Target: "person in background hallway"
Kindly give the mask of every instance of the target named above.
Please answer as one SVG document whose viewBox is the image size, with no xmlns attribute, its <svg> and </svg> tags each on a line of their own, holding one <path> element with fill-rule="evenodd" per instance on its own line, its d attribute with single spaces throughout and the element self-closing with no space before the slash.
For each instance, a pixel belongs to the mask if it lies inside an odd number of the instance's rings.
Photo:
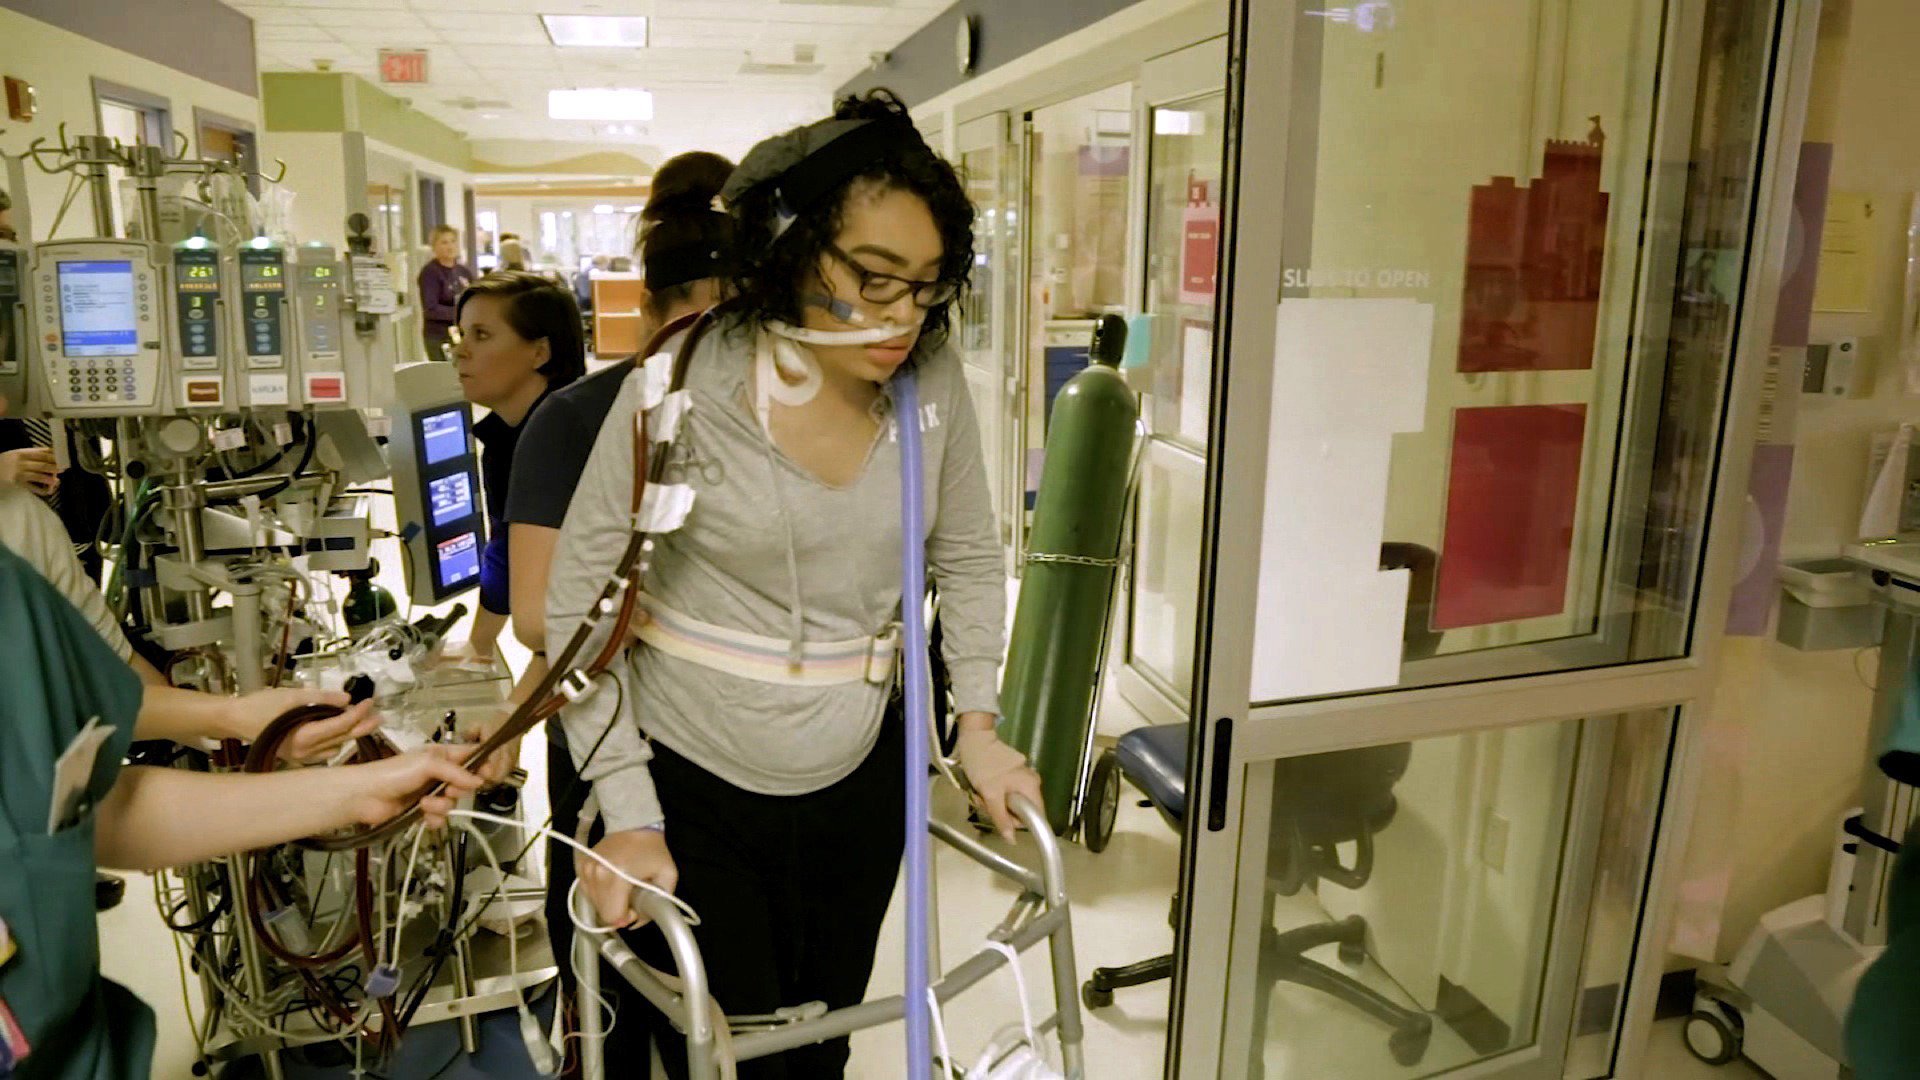
<svg viewBox="0 0 1920 1080">
<path fill-rule="evenodd" d="M 607 255 L 596 255 L 576 273 L 573 284 L 576 298 L 583 313 L 590 313 L 593 309 L 592 273 L 597 272 L 606 272 L 612 263 Z"/>
<path fill-rule="evenodd" d="M 524 271 L 528 269 L 524 245 L 516 238 L 502 240 L 500 247 L 500 269 Z"/>
<path fill-rule="evenodd" d="M 474 271 L 459 262 L 459 234 L 452 226 L 440 225 L 432 231 L 430 238 L 434 258 L 421 270 L 418 280 L 421 302 L 423 337 L 427 359 L 437 361 L 448 359 L 445 349 L 449 342 L 449 331 L 457 322 L 457 302 L 461 293 L 475 278 Z"/>
</svg>

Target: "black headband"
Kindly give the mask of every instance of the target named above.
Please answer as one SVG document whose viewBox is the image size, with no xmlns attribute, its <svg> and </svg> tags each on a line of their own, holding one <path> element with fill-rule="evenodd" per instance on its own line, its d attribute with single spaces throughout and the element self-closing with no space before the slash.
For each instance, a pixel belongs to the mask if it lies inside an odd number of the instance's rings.
<svg viewBox="0 0 1920 1080">
<path fill-rule="evenodd" d="M 841 184 L 863 171 L 905 141 L 921 142 L 918 131 L 906 120 L 872 120 L 846 132 L 803 158 L 778 178 L 777 187 L 781 212 L 796 214 L 808 209 Z"/>
</svg>

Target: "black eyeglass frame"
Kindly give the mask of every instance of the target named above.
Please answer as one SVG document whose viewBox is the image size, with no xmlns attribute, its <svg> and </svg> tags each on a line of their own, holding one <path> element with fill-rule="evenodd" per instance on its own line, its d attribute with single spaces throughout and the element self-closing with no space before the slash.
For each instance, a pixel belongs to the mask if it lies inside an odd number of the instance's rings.
<svg viewBox="0 0 1920 1080">
<path fill-rule="evenodd" d="M 833 244 L 828 242 L 823 248 L 856 275 L 858 294 L 863 301 L 877 305 L 893 304 L 911 292 L 916 307 L 926 311 L 955 299 L 960 291 L 959 283 L 944 279 L 918 280 L 869 269 Z M 883 286 L 876 295 L 875 285 Z"/>
</svg>

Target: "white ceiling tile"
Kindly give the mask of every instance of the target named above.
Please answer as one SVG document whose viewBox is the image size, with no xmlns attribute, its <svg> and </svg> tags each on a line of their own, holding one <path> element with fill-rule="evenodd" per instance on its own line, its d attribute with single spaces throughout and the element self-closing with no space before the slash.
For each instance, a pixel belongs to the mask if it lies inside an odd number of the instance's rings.
<svg viewBox="0 0 1920 1080">
<path fill-rule="evenodd" d="M 351 45 L 369 46 L 375 49 L 385 48 L 408 49 L 438 46 L 444 47 L 445 38 L 440 32 L 425 27 L 397 28 L 385 26 L 362 25 L 358 26 L 337 26 L 328 28 L 337 39 Z"/>
<path fill-rule="evenodd" d="M 263 5 L 233 4 L 235 8 L 255 22 L 256 28 L 267 26 L 310 26 L 315 25 L 305 12 L 269 4 Z"/>
<path fill-rule="evenodd" d="M 382 12 L 377 14 L 365 10 L 329 9 L 306 9 L 304 13 L 310 23 L 326 27 L 376 26 L 393 29 L 397 32 L 409 29 L 424 28 L 426 24 L 416 15 L 404 11 L 395 13 Z"/>
<path fill-rule="evenodd" d="M 496 14 L 443 10 L 423 11 L 418 17 L 433 26 L 463 34 L 470 32 L 481 32 L 491 34 L 515 34 L 529 43 L 548 43 L 548 39 L 536 12 L 527 10 L 519 14 Z"/>
<path fill-rule="evenodd" d="M 310 15 L 348 10 L 361 12 L 361 17 L 366 17 L 365 13 L 371 11 L 392 12 L 399 6 L 392 0 L 290 0 L 273 0 L 273 6 L 290 9 Z"/>
<path fill-rule="evenodd" d="M 329 30 L 311 24 L 299 25 L 268 24 L 255 26 L 255 39 L 258 46 L 263 48 L 272 44 L 287 42 L 331 43 L 336 40 Z"/>
</svg>

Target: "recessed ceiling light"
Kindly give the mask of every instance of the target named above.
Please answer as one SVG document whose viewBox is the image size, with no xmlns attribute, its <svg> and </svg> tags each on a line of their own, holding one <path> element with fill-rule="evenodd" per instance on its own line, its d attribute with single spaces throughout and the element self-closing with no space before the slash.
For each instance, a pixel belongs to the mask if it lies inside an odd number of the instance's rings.
<svg viewBox="0 0 1920 1080">
<path fill-rule="evenodd" d="M 638 16 L 567 15 L 542 14 L 540 18 L 553 45 L 563 47 L 639 48 L 648 46 L 648 18 Z"/>
<path fill-rule="evenodd" d="M 621 121 L 634 120 L 645 121 L 653 118 L 653 100 L 650 91 L 636 89 L 555 89 L 548 92 L 548 117 L 557 120 Z"/>
</svg>

